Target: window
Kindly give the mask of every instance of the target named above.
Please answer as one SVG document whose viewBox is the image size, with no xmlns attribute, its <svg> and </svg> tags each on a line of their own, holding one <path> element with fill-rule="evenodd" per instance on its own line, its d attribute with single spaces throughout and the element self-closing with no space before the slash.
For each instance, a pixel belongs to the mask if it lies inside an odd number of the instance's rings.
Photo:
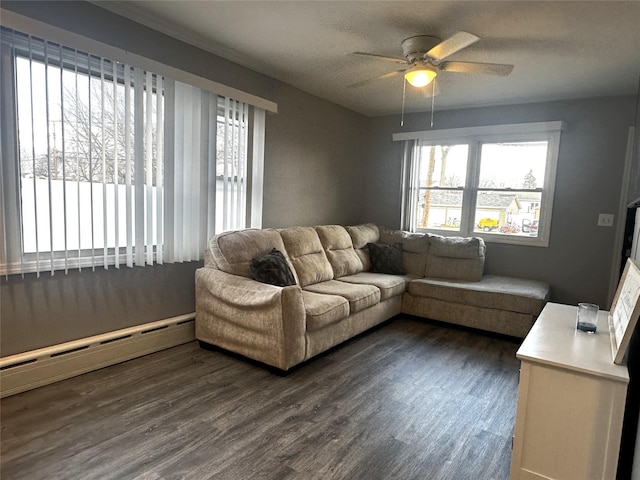
<svg viewBox="0 0 640 480">
<path fill-rule="evenodd" d="M 145 69 L 92 54 L 2 27 L 1 74 L 2 164 L 0 170 L 2 197 L 0 232 L 0 273 L 5 274 L 51 270 L 102 266 L 128 266 L 201 259 L 207 238 L 215 232 L 260 225 L 261 198 L 264 110 Z"/>
<path fill-rule="evenodd" d="M 162 201 L 162 143 L 158 125 L 162 125 L 163 97 L 161 76 L 45 42 L 29 38 L 24 48 L 15 47 L 15 106 L 17 123 L 20 217 L 24 260 L 39 263 L 40 256 L 49 254 L 49 263 L 65 256 L 68 265 L 70 256 L 80 258 L 92 251 L 102 250 L 107 263 L 118 263 L 120 247 L 128 249 L 132 259 L 134 238 L 142 232 L 138 250 L 148 254 L 152 263 L 153 248 L 158 242 L 158 203 Z M 147 222 L 134 222 L 136 202 L 141 199 L 140 212 Z M 90 255 L 93 265 L 97 259 L 95 255 Z"/>
<path fill-rule="evenodd" d="M 412 231 L 428 231 L 439 234 L 474 235 L 496 242 L 543 246 L 548 246 L 553 194 L 561 124 L 557 122 L 511 125 L 400 134 L 394 135 L 394 139 L 404 141 L 403 228 Z"/>
<path fill-rule="evenodd" d="M 432 145 L 419 147 L 418 205 L 415 223 L 417 228 L 444 228 L 458 231 L 460 228 L 463 194 L 465 184 L 468 159 L 468 145 Z"/>
</svg>

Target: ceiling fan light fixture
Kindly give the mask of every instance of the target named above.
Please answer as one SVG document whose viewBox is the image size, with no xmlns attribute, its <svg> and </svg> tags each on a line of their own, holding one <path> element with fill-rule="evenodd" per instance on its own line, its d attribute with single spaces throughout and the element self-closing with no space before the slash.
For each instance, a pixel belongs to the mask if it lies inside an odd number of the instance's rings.
<svg viewBox="0 0 640 480">
<path fill-rule="evenodd" d="M 424 87 L 431 83 L 438 73 L 435 70 L 428 67 L 422 66 L 416 66 L 405 72 L 405 78 L 412 86 L 420 88 L 420 87 Z"/>
</svg>

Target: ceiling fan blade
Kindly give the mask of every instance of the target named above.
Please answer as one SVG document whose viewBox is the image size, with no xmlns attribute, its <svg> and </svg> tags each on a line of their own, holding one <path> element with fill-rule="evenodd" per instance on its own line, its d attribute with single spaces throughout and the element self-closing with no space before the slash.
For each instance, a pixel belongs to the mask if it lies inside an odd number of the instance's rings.
<svg viewBox="0 0 640 480">
<path fill-rule="evenodd" d="M 354 84 L 348 85 L 347 88 L 354 88 L 362 86 L 377 80 L 388 78 L 404 73 L 406 69 L 401 69 L 403 70 L 398 70 L 386 73 L 375 77 L 358 82 Z"/>
<path fill-rule="evenodd" d="M 355 55 L 368 57 L 372 57 L 376 59 L 394 62 L 397 63 L 404 64 L 408 63 L 405 59 L 401 58 L 390 57 L 382 55 L 368 53 L 362 52 L 353 52 L 350 54 Z"/>
<path fill-rule="evenodd" d="M 510 74 L 515 66 L 507 64 L 495 64 L 487 63 L 467 62 L 449 61 L 439 64 L 438 68 L 444 71 L 459 73 L 472 73 L 492 75 L 502 76 L 506 76 Z"/>
<path fill-rule="evenodd" d="M 461 31 L 441 42 L 426 53 L 425 57 L 440 61 L 449 56 L 459 51 L 480 40 L 480 38 L 467 32 Z"/>
</svg>

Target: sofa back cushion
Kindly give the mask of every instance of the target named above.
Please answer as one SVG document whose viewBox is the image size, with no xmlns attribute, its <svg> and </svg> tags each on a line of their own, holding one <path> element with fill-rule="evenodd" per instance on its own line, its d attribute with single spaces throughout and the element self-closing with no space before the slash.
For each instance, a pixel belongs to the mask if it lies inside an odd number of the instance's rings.
<svg viewBox="0 0 640 480">
<path fill-rule="evenodd" d="M 338 225 L 316 226 L 315 228 L 317 233 L 333 271 L 334 278 L 338 278 L 347 275 L 353 275 L 364 270 L 362 262 L 356 253 L 350 236 L 345 227 Z"/>
<path fill-rule="evenodd" d="M 370 271 L 371 265 L 369 251 L 367 245 L 370 243 L 378 243 L 380 236 L 380 232 L 378 226 L 371 223 L 352 226 L 347 226 L 345 228 L 351 238 L 354 250 L 361 262 L 364 271 Z"/>
<path fill-rule="evenodd" d="M 483 238 L 473 237 L 469 238 L 463 237 L 444 237 L 433 235 L 430 237 L 431 247 L 428 254 L 425 276 L 438 278 L 468 281 L 478 281 L 482 280 L 485 258 L 485 244 Z"/>
<path fill-rule="evenodd" d="M 316 230 L 312 227 L 292 227 L 279 230 L 281 237 L 298 280 L 298 284 L 303 287 L 309 285 L 333 279 L 333 271 L 331 265 L 328 260 Z"/>
<path fill-rule="evenodd" d="M 399 230 L 392 230 L 382 227 L 380 230 L 380 243 L 391 244 L 398 243 L 402 243 L 403 247 L 403 259 L 404 269 L 407 274 L 423 277 L 425 272 L 427 261 L 427 255 L 430 248 L 430 239 L 428 234 L 412 233 Z"/>
<path fill-rule="evenodd" d="M 208 252 L 217 267 L 224 272 L 251 278 L 250 266 L 252 259 L 261 257 L 271 252 L 274 248 L 282 252 L 290 268 L 292 267 L 291 261 L 287 254 L 281 235 L 275 230 L 267 229 L 263 230 L 255 229 L 227 232 L 211 237 L 208 243 Z"/>
</svg>

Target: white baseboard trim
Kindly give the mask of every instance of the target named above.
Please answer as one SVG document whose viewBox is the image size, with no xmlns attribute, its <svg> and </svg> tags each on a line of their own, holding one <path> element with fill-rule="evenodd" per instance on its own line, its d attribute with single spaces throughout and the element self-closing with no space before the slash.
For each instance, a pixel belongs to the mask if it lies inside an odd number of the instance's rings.
<svg viewBox="0 0 640 480">
<path fill-rule="evenodd" d="M 183 315 L 52 346 L 6 357 L 0 359 L 0 398 L 12 395 L 135 358 L 195 340 L 195 313 Z"/>
</svg>

